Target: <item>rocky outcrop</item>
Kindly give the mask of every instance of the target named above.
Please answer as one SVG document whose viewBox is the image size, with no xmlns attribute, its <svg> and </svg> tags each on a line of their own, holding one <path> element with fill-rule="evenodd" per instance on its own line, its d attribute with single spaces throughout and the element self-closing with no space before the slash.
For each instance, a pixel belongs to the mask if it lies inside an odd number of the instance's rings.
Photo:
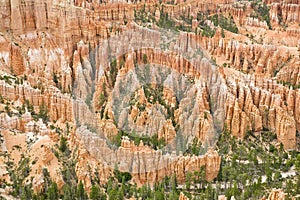
<svg viewBox="0 0 300 200">
<path fill-rule="evenodd" d="M 179 46 L 181 50 L 181 55 L 188 53 L 194 48 L 199 48 L 198 44 L 202 44 L 203 40 L 208 42 L 203 45 L 214 55 L 223 55 L 231 61 L 235 67 L 243 69 L 255 75 L 248 75 L 248 76 L 229 68 L 220 68 L 213 73 L 211 66 L 202 61 L 192 60 L 186 60 L 184 56 L 182 58 L 174 53 L 169 53 L 167 57 L 163 52 L 147 48 L 137 50 L 117 59 L 118 64 L 125 58 L 123 67 L 119 69 L 120 76 L 117 77 L 115 88 L 123 88 L 119 83 L 128 82 L 127 74 L 132 72 L 134 62 L 141 65 L 146 57 L 148 63 L 170 66 L 178 72 L 203 81 L 209 86 L 198 89 L 194 88 L 190 93 L 198 93 L 197 99 L 192 96 L 185 99 L 179 99 L 179 110 L 175 112 L 177 123 L 181 124 L 180 130 L 186 137 L 192 133 L 202 140 L 205 140 L 209 134 L 214 132 L 214 126 L 213 122 L 217 115 L 213 114 L 217 110 L 219 120 L 225 120 L 228 128 L 234 135 L 242 138 L 246 135 L 247 131 L 260 131 L 267 129 L 276 132 L 281 143 L 282 141 L 287 149 L 291 149 L 295 148 L 296 140 L 296 130 L 299 130 L 298 108 L 294 106 L 297 92 L 292 92 L 287 88 L 282 86 L 273 80 L 266 80 L 262 74 L 270 70 L 269 76 L 272 76 L 272 72 L 279 67 L 276 61 L 287 62 L 289 58 L 289 52 L 282 49 L 278 49 L 274 46 L 253 45 L 253 46 L 244 45 L 232 40 L 227 42 L 228 47 L 224 45 L 225 40 L 221 38 L 219 42 L 220 45 L 214 47 L 213 42 L 217 37 L 210 39 L 190 34 L 182 34 L 179 38 Z M 145 119 L 149 119 L 154 118 L 144 113 L 139 115 L 138 108 L 133 105 L 130 118 L 134 119 L 138 116 L 137 120 L 138 124 L 148 124 Z M 181 111 L 180 107 L 184 108 L 191 103 L 192 98 L 197 100 L 196 107 L 186 110 L 201 111 L 197 114 L 193 113 L 198 117 L 188 120 L 188 117 L 192 117 L 191 113 L 185 113 Z M 215 80 L 217 84 L 227 89 L 216 91 L 209 89 L 213 86 L 211 76 L 213 74 L 220 74 Z M 131 93 L 138 87 L 138 84 L 129 86 Z M 125 115 L 121 115 L 121 121 L 128 119 Z M 250 49 L 252 54 L 246 54 L 246 50 Z M 156 34 L 143 36 L 152 38 Z M 163 123 L 161 123 L 158 130 L 162 130 Z M 191 121 L 196 122 L 192 124 L 184 124 Z M 120 96 L 121 90 L 114 96 Z M 252 72 L 254 65 L 257 68 Z M 118 126 L 123 127 L 123 122 Z M 156 74 L 155 70 L 150 74 Z M 211 116 L 210 110 L 214 111 Z M 179 59 L 178 63 L 174 58 Z M 118 111 L 122 107 L 117 107 Z M 103 85 L 100 81 L 99 85 Z M 286 96 L 290 96 L 288 100 Z M 215 103 L 214 99 L 218 99 Z"/>
<path fill-rule="evenodd" d="M 273 23 L 279 24 L 280 23 L 299 23 L 300 21 L 300 7 L 299 2 L 293 3 L 295 2 L 273 2 L 267 1 L 268 4 L 270 4 L 270 17 Z"/>
<path fill-rule="evenodd" d="M 283 200 L 285 199 L 285 195 L 282 189 L 273 189 L 269 195 L 267 200 Z"/>
<path fill-rule="evenodd" d="M 210 39 L 205 37 L 195 37 L 192 35 L 187 35 L 189 41 L 195 40 L 201 44 L 206 40 L 203 46 L 213 55 L 224 55 L 233 65 L 241 70 L 251 72 L 253 69 L 253 75 L 245 75 L 233 69 L 226 68 L 220 69 L 218 73 L 224 73 L 223 77 L 226 78 L 226 87 L 229 89 L 224 93 L 226 97 L 220 105 L 225 105 L 224 109 L 226 116 L 226 122 L 227 126 L 232 133 L 239 137 L 244 137 L 247 131 L 261 131 L 265 129 L 271 130 L 276 132 L 281 143 L 282 141 L 287 149 L 291 149 L 295 148 L 296 142 L 296 130 L 299 130 L 298 123 L 298 109 L 294 106 L 296 102 L 295 100 L 298 92 L 290 88 L 285 87 L 273 80 L 267 80 L 266 73 L 272 76 L 271 72 L 278 68 L 278 59 L 283 63 L 289 62 L 289 52 L 282 49 L 276 49 L 275 46 L 255 46 L 243 45 L 236 41 L 228 40 L 230 46 L 224 46 L 226 40 L 222 39 L 218 40 L 218 35 Z M 296 74 L 297 68 L 288 67 L 286 69 L 295 70 L 290 73 Z M 278 74 L 279 78 L 282 70 L 282 75 L 285 69 L 281 69 Z M 290 61 L 292 63 L 296 62 L 296 58 Z M 246 55 L 244 52 L 249 52 L 248 47 L 251 53 Z M 297 76 L 293 76 L 293 80 L 297 80 Z M 216 40 L 220 42 L 213 42 Z M 251 68 L 249 65 L 251 62 Z"/>
<path fill-rule="evenodd" d="M 300 60 L 293 59 L 290 63 L 292 64 L 283 67 L 282 70 L 279 71 L 277 75 L 276 75 L 279 82 L 288 83 L 290 83 L 291 86 L 298 86 L 300 83 Z"/>
<path fill-rule="evenodd" d="M 27 84 L 19 85 L 10 85 L 4 81 L 0 81 L 0 87 L 1 95 L 5 98 L 9 100 L 16 101 L 18 100 L 24 104 L 26 99 L 32 106 L 37 114 L 40 106 L 46 106 L 50 119 L 55 121 L 60 120 L 63 122 L 68 121 L 73 121 L 73 113 L 72 100 L 68 94 L 62 94 L 55 89 L 54 88 L 47 90 L 42 93 L 42 91 L 38 89 L 34 89 Z"/>
<path fill-rule="evenodd" d="M 135 146 L 126 136 L 122 140 L 122 146 L 115 151 L 108 148 L 105 141 L 89 131 L 85 127 L 81 127 L 77 131 L 76 135 L 81 143 L 94 158 L 105 163 L 109 166 L 113 167 L 115 163 L 119 163 L 118 166 L 119 170 L 124 171 L 128 171 L 132 173 L 134 181 L 140 184 L 143 184 L 148 182 L 152 183 L 162 179 L 165 175 L 170 176 L 175 173 L 176 173 L 178 181 L 183 182 L 185 179 L 185 173 L 188 171 L 192 171 L 199 170 L 200 166 L 205 166 L 206 172 L 206 180 L 212 180 L 217 176 L 220 165 L 220 158 L 216 151 L 210 150 L 203 156 L 192 156 L 192 157 L 173 154 L 169 155 L 163 154 L 161 150 L 153 150 L 147 146 L 143 146 L 142 142 L 139 146 Z M 96 146 L 99 148 L 94 148 Z"/>
<path fill-rule="evenodd" d="M 17 130 L 22 131 L 22 132 L 26 130 L 26 126 L 28 122 L 30 122 L 32 118 L 30 113 L 28 112 L 24 114 L 21 117 L 17 116 L 10 116 L 6 113 L 1 113 L 0 116 L 0 126 L 6 129 L 13 129 Z M 6 110 L 1 108 L 2 112 L 4 110 Z"/>
<path fill-rule="evenodd" d="M 197 171 L 201 166 L 205 166 L 207 180 L 213 180 L 218 174 L 221 158 L 210 148 L 204 156 L 182 156 L 189 142 L 196 137 L 206 146 L 214 146 L 217 134 L 223 130 L 224 123 L 233 135 L 242 138 L 250 131 L 259 132 L 265 130 L 276 132 L 279 142 L 283 143 L 286 149 L 296 149 L 296 132 L 300 130 L 300 96 L 299 89 L 295 89 L 300 84 L 298 52 L 295 45 L 299 39 L 299 1 L 295 0 L 282 2 L 270 0 L 264 1 L 269 5 L 272 26 L 275 30 L 270 30 L 266 22 L 250 17 L 253 10 L 250 3 L 223 0 L 213 1 L 176 1 L 174 5 L 167 3 L 156 7 L 157 2 L 144 1 L 136 2 L 92 1 L 78 0 L 70 1 L 54 0 L 50 1 L 40 0 L 2 0 L 0 7 L 0 29 L 4 31 L 0 37 L 0 67 L 2 75 L 0 82 L 0 94 L 5 100 L 11 101 L 10 107 L 0 104 L 0 111 L 11 108 L 12 113 L 0 113 L 0 126 L 5 129 L 19 130 L 28 134 L 28 138 L 39 138 L 37 143 L 29 144 L 31 157 L 40 155 L 38 165 L 34 166 L 34 186 L 37 191 L 44 185 L 42 173 L 43 166 L 51 166 L 50 176 L 62 186 L 64 182 L 56 170 L 61 166 L 51 148 L 58 142 L 58 135 L 49 129 L 41 120 L 34 122 L 28 108 L 24 114 L 18 113 L 18 108 L 28 102 L 37 114 L 42 106 L 47 110 L 51 123 L 60 125 L 75 122 L 79 128 L 68 136 L 72 150 L 77 152 L 76 172 L 78 179 L 84 181 L 86 188 L 91 187 L 94 174 L 100 174 L 102 181 L 106 181 L 117 163 L 120 171 L 128 171 L 132 173 L 133 181 L 142 184 L 162 180 L 164 176 L 177 175 L 178 181 L 184 182 L 187 171 Z M 239 27 L 239 35 L 225 30 L 225 37 L 216 26 L 216 34 L 210 38 L 199 34 L 161 30 L 157 31 L 139 27 L 133 21 L 135 13 L 142 9 L 149 14 L 153 13 L 157 22 L 163 15 L 162 9 L 170 17 L 180 19 L 184 16 L 192 20 L 192 28 L 198 33 L 197 13 L 231 15 Z M 139 135 L 146 137 L 156 135 L 168 144 L 161 150 L 154 150 L 141 142 L 137 145 L 127 137 L 123 137 L 119 149 L 110 144 L 110 138 L 116 136 L 120 130 L 129 132 L 133 130 Z M 279 37 L 285 40 L 279 45 L 267 45 L 267 39 Z M 144 87 L 149 85 L 161 96 L 155 100 Z M 216 66 L 209 61 L 209 57 L 216 58 Z M 159 92 L 158 85 L 163 85 L 163 90 Z M 288 25 L 285 32 L 281 24 Z M 154 24 L 152 28 L 159 29 Z"/>
<path fill-rule="evenodd" d="M 45 183 L 45 179 L 43 171 L 47 169 L 52 180 L 54 180 L 57 184 L 59 189 L 63 188 L 64 182 L 63 178 L 59 170 L 59 169 L 61 165 L 57 158 L 52 151 L 54 143 L 54 141 L 47 135 L 43 136 L 39 136 L 39 140 L 35 141 L 31 146 L 31 150 L 29 155 L 35 162 L 35 164 L 31 166 L 31 176 L 34 177 L 32 181 L 34 191 L 41 191 Z"/>
<path fill-rule="evenodd" d="M 261 28 L 268 29 L 268 25 L 267 25 L 266 21 L 260 21 L 260 20 L 256 18 L 252 18 L 250 17 L 248 18 L 247 19 L 245 25 L 250 26 Z"/>
<path fill-rule="evenodd" d="M 182 15 L 187 16 L 192 16 L 196 17 L 198 12 L 210 12 L 218 9 L 218 5 L 226 6 L 226 4 L 230 4 L 234 1 L 228 0 L 221 0 L 215 1 L 207 0 L 199 2 L 200 1 L 189 1 L 183 2 L 185 1 L 178 0 L 175 5 L 169 4 L 164 4 L 164 5 L 163 9 L 166 14 L 167 12 L 169 16 L 173 17 Z M 236 14 L 236 11 L 231 13 Z"/>
<path fill-rule="evenodd" d="M 166 143 L 168 143 L 174 139 L 176 135 L 176 132 L 171 120 L 170 119 L 166 121 L 163 126 L 162 130 L 158 132 L 158 139 L 162 139 L 166 141 Z"/>
<path fill-rule="evenodd" d="M 185 196 L 181 191 L 180 193 L 179 200 L 189 200 L 189 198 Z"/>
<path fill-rule="evenodd" d="M 276 132 L 278 137 L 279 141 L 283 143 L 287 149 L 291 149 L 295 148 L 296 142 L 296 133 L 298 121 L 298 109 L 294 106 L 296 102 L 294 100 L 298 94 L 289 89 L 266 80 L 261 82 L 249 79 L 250 82 L 248 86 L 247 86 L 240 82 L 232 82 L 228 84 L 231 92 L 227 94 L 229 97 L 226 104 L 226 123 L 233 134 L 239 137 L 243 137 L 247 131 L 260 131 L 264 128 Z M 225 69 L 225 75 L 234 72 L 229 69 Z"/>
<path fill-rule="evenodd" d="M 21 51 L 19 47 L 13 44 L 11 44 L 9 52 L 10 54 L 10 64 L 12 68 L 13 73 L 17 75 L 21 75 L 25 72 L 25 68 L 23 64 L 23 58 L 21 54 Z"/>
<path fill-rule="evenodd" d="M 28 166 L 28 176 L 23 177 L 25 178 L 24 182 L 32 182 L 32 189 L 36 192 L 41 191 L 45 183 L 45 179 L 44 175 L 43 170 L 47 170 L 51 179 L 57 183 L 59 189 L 62 189 L 64 182 L 60 172 L 59 173 L 60 164 L 57 158 L 52 151 L 57 140 L 53 139 L 59 136 L 55 133 L 50 137 L 47 135 L 39 135 L 45 132 L 39 132 L 42 125 L 46 126 L 42 122 L 38 122 L 35 132 L 24 132 L 16 131 L 16 129 L 12 129 L 14 132 L 7 130 L 1 130 L 1 147 L 0 152 L 7 155 L 7 159 L 11 160 L 16 163 L 23 162 L 24 167 Z M 23 173 L 19 169 L 20 165 L 14 165 L 9 167 L 8 169 L 7 160 L 3 160 L 2 164 L 0 168 L 5 167 L 5 169 L 14 170 L 15 175 L 19 175 L 19 173 Z M 10 176 L 6 170 L 1 173 L 1 179 L 5 180 L 7 183 L 11 183 L 13 179 Z M 49 129 L 47 134 L 51 135 Z M 5 188 L 9 190 L 9 187 Z M 28 124 L 33 121 L 30 121 Z"/>
<path fill-rule="evenodd" d="M 252 45 L 246 44 L 236 41 L 232 39 L 226 39 L 219 37 L 218 32 L 215 37 L 209 38 L 205 37 L 197 36 L 196 37 L 191 35 L 191 39 L 198 42 L 213 56 L 222 56 L 226 61 L 228 66 L 231 67 L 231 66 L 246 73 L 253 73 L 260 74 L 264 73 L 264 74 L 269 76 L 273 76 L 276 70 L 279 71 L 281 66 L 280 63 L 287 63 L 291 56 L 290 52 L 284 49 L 280 49 L 275 46 L 271 45 L 262 45 L 256 44 Z"/>
<path fill-rule="evenodd" d="M 47 32 L 53 35 L 64 50 L 66 50 L 66 54 L 70 56 L 73 50 L 73 44 L 81 40 L 89 41 L 94 46 L 96 38 L 107 37 L 110 32 L 106 26 L 106 22 L 122 22 L 126 21 L 128 22 L 132 21 L 134 12 L 134 5 L 122 4 L 99 5 L 95 4 L 94 6 L 84 6 L 85 8 L 75 6 L 73 1 L 68 2 L 37 0 L 39 1 L 26 0 L 21 4 L 19 0 L 14 0 L 12 1 L 6 0 L 1 3 L 0 11 L 1 13 L 1 17 L 0 30 L 10 30 L 15 34 L 21 34 L 34 31 L 43 31 L 47 30 Z M 75 1 L 75 5 L 81 4 L 81 2 Z"/>
<path fill-rule="evenodd" d="M 71 92 L 72 88 L 72 84 L 71 69 L 67 62 L 66 58 L 62 49 L 57 47 L 53 38 L 53 37 L 46 33 L 42 32 L 43 33 L 30 33 L 18 36 L 8 33 L 3 33 L 0 40 L 1 49 L 0 60 L 3 60 L 0 64 L 1 68 L 10 74 L 19 75 L 21 79 L 26 80 L 34 87 L 37 87 L 44 90 L 46 86 L 52 85 L 58 87 L 63 92 Z"/>
<path fill-rule="evenodd" d="M 82 99 L 87 99 L 89 94 L 93 93 L 92 92 L 92 85 L 93 83 L 91 78 L 95 76 L 93 71 L 93 67 L 90 62 L 88 45 L 84 45 L 83 42 L 79 42 L 77 48 L 74 53 L 73 56 L 73 69 L 74 77 L 73 75 L 74 82 L 73 86 L 74 88 L 73 93 L 78 97 Z"/>
</svg>

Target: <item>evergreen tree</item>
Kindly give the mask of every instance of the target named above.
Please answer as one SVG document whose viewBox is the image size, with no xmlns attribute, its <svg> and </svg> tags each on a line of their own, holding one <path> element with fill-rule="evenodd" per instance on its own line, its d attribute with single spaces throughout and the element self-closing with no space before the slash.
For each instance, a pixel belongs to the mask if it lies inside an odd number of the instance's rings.
<svg viewBox="0 0 300 200">
<path fill-rule="evenodd" d="M 110 200 L 114 200 L 118 199 L 118 190 L 117 192 L 115 188 L 112 188 L 109 192 L 108 190 L 108 194 L 109 198 L 108 199 Z"/>
<path fill-rule="evenodd" d="M 98 199 L 97 200 L 101 198 L 100 195 L 100 190 L 98 186 L 94 185 L 91 187 L 90 195 L 90 199 L 94 200 Z"/>
<path fill-rule="evenodd" d="M 192 175 L 189 171 L 186 176 L 186 189 L 189 190 L 191 186 L 191 181 Z"/>
<path fill-rule="evenodd" d="M 77 192 L 77 196 L 78 200 L 86 200 L 87 199 L 87 195 L 84 189 L 84 185 L 83 184 L 81 180 L 78 186 Z"/>
<path fill-rule="evenodd" d="M 172 192 L 176 192 L 177 190 L 177 185 L 178 187 L 177 182 L 176 174 L 174 174 L 174 176 L 172 178 Z"/>
<path fill-rule="evenodd" d="M 37 116 L 37 117 L 42 119 L 44 123 L 48 122 L 49 120 L 48 110 L 46 105 L 43 103 L 43 104 L 39 106 L 39 112 Z"/>
<path fill-rule="evenodd" d="M 60 144 L 59 149 L 61 152 L 65 152 L 67 148 L 67 139 L 63 136 L 61 136 L 60 140 Z"/>
<path fill-rule="evenodd" d="M 123 200 L 124 198 L 124 193 L 121 187 L 119 187 L 117 195 L 118 198 L 116 199 Z"/>
<path fill-rule="evenodd" d="M 221 34 L 222 38 L 225 38 L 225 33 L 223 27 L 221 30 Z"/>
<path fill-rule="evenodd" d="M 71 187 L 67 184 L 66 183 L 63 187 L 63 200 L 72 200 L 73 199 L 72 194 Z"/>
<path fill-rule="evenodd" d="M 56 182 L 52 182 L 50 187 L 48 188 L 47 193 L 47 197 L 49 198 L 46 198 L 50 200 L 54 200 L 58 199 L 59 195 L 58 194 L 58 190 Z"/>
<path fill-rule="evenodd" d="M 29 185 L 24 186 L 23 190 L 22 188 L 22 193 L 20 197 L 21 200 L 26 200 L 33 199 L 33 190 L 30 188 L 32 187 L 31 184 Z"/>
<path fill-rule="evenodd" d="M 145 65 L 148 61 L 147 56 L 146 54 L 143 54 L 143 62 Z"/>
</svg>

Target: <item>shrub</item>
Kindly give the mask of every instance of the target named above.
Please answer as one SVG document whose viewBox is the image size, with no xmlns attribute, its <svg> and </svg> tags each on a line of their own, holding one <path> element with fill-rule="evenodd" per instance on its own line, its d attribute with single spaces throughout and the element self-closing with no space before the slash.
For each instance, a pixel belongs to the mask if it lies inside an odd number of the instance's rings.
<svg viewBox="0 0 300 200">
<path fill-rule="evenodd" d="M 59 149 L 61 152 L 65 152 L 67 149 L 67 139 L 63 136 L 61 136 L 60 140 L 60 144 Z"/>
<path fill-rule="evenodd" d="M 114 170 L 114 175 L 117 179 L 119 183 L 122 183 L 123 181 L 126 182 L 130 181 L 132 179 L 132 175 L 128 172 L 122 172 L 117 169 Z"/>
<path fill-rule="evenodd" d="M 148 61 L 147 58 L 147 55 L 145 54 L 143 54 L 143 62 L 145 65 Z"/>
</svg>

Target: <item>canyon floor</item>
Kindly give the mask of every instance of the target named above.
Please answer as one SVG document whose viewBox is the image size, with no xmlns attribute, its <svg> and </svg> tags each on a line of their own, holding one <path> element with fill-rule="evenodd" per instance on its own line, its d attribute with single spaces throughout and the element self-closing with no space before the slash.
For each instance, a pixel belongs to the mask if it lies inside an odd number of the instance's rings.
<svg viewBox="0 0 300 200">
<path fill-rule="evenodd" d="M 2 0 L 0 4 L 0 199 L 178 199 L 182 200 L 193 199 L 266 199 L 271 200 L 300 199 L 300 0 L 250 0 L 246 1 L 228 0 L 157 0 L 128 1 L 100 0 Z"/>
</svg>

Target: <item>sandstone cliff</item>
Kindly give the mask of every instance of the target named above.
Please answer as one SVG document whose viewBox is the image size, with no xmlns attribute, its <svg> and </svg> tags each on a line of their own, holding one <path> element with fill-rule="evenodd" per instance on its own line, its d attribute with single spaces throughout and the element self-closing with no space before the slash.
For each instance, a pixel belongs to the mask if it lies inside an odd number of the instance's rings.
<svg viewBox="0 0 300 200">
<path fill-rule="evenodd" d="M 201 166 L 205 166 L 207 180 L 213 180 L 218 174 L 221 159 L 215 151 L 210 149 L 202 156 L 182 155 L 194 138 L 200 139 L 205 151 L 207 146 L 213 147 L 219 134 L 227 127 L 234 136 L 242 138 L 249 132 L 271 131 L 277 133 L 278 141 L 284 144 L 285 149 L 297 149 L 296 133 L 300 131 L 299 25 L 299 0 L 284 1 L 268 0 L 263 1 L 268 5 L 272 31 L 267 22 L 251 15 L 254 10 L 253 4 L 249 2 L 235 2 L 226 0 L 214 1 L 175 1 L 173 5 L 166 1 L 158 6 L 158 2 L 143 1 L 139 2 L 88 1 L 2 0 L 0 7 L 0 67 L 1 74 L 0 91 L 2 102 L 0 106 L 0 125 L 5 131 L 6 141 L 14 140 L 13 131 L 20 133 L 22 147 L 33 162 L 37 154 L 42 156 L 32 166 L 33 183 L 36 191 L 44 185 L 42 171 L 43 165 L 51 168 L 50 175 L 61 188 L 64 182 L 57 171 L 62 167 L 54 153 L 59 137 L 51 128 L 56 126 L 65 128 L 66 124 L 78 125 L 67 137 L 77 160 L 76 171 L 79 180 L 84 180 L 87 189 L 92 185 L 92 177 L 99 173 L 105 183 L 115 164 L 119 164 L 120 171 L 128 171 L 132 173 L 134 181 L 140 184 L 161 180 L 165 175 L 170 176 L 176 172 L 179 181 L 184 182 L 187 171 L 197 171 Z M 177 24 L 184 18 L 192 21 L 191 27 L 198 34 L 159 29 L 155 24 L 147 23 L 154 30 L 138 26 L 134 21 L 136 12 L 144 9 L 158 21 L 167 13 Z M 207 12 L 207 15 L 221 14 L 228 17 L 232 16 L 238 27 L 238 34 L 225 30 L 223 34 L 220 27 L 214 26 L 216 33 L 209 38 L 199 33 L 199 23 L 197 17 L 198 13 Z M 129 132 L 135 131 L 137 135 L 145 137 L 156 135 L 166 143 L 166 147 L 160 150 L 154 150 L 142 143 L 138 146 L 124 136 L 119 148 L 112 146 L 107 139 L 118 134 L 120 130 Z M 11 147 L 18 143 L 1 144 L 2 150 L 8 149 L 17 162 L 22 156 Z M 42 108 L 46 108 L 49 119 L 43 121 L 35 119 Z M 26 137 L 33 140 L 28 146 L 24 145 Z M 278 192 L 274 192 L 269 198 L 274 199 Z M 3 176 L 7 177 L 6 171 Z"/>
<path fill-rule="evenodd" d="M 220 158 L 216 152 L 212 150 L 208 151 L 206 155 L 202 156 L 194 156 L 190 157 L 182 156 L 177 156 L 174 153 L 170 155 L 166 154 L 163 154 L 161 150 L 156 151 L 142 144 L 138 146 L 136 146 L 126 138 L 123 138 L 122 142 L 122 146 L 115 151 L 110 149 L 107 145 L 105 140 L 87 130 L 86 127 L 80 127 L 77 131 L 76 135 L 90 154 L 99 161 L 101 161 L 112 168 L 115 163 L 119 163 L 118 168 L 122 171 L 129 171 L 133 176 L 133 180 L 139 184 L 143 184 L 148 182 L 152 183 L 162 179 L 165 175 L 170 176 L 175 172 L 179 181 L 182 182 L 185 180 L 185 173 L 188 171 L 192 171 L 199 170 L 200 166 L 204 165 L 206 170 L 206 180 L 213 180 L 217 175 L 220 164 Z M 96 145 L 98 148 L 94 148 Z"/>
</svg>

